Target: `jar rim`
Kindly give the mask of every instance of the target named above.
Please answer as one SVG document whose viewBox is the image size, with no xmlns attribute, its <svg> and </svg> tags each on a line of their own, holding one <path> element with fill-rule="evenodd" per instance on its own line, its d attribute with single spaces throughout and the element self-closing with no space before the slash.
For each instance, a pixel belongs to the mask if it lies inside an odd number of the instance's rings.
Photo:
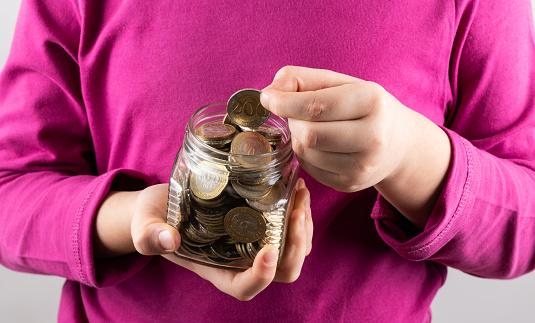
<svg viewBox="0 0 535 323">
<path fill-rule="evenodd" d="M 215 158 L 227 163 L 232 159 L 239 158 L 259 158 L 271 158 L 271 161 L 282 158 L 293 153 L 291 142 L 291 134 L 288 127 L 288 122 L 286 118 L 282 118 L 272 114 L 272 120 L 283 132 L 283 138 L 286 139 L 277 149 L 271 152 L 257 155 L 234 154 L 229 152 L 222 151 L 207 144 L 199 138 L 199 136 L 193 131 L 196 127 L 196 120 L 200 119 L 204 112 L 213 107 L 223 105 L 226 107 L 227 101 L 218 101 L 203 106 L 194 112 L 188 121 L 186 128 L 186 136 L 191 136 L 195 142 L 196 145 L 200 145 L 203 149 L 208 151 L 213 154 L 222 156 L 222 158 Z M 266 165 L 259 166 L 264 169 L 266 166 L 270 166 L 271 162 Z M 281 124 L 282 121 L 285 124 Z M 226 113 L 226 108 L 224 112 Z"/>
</svg>

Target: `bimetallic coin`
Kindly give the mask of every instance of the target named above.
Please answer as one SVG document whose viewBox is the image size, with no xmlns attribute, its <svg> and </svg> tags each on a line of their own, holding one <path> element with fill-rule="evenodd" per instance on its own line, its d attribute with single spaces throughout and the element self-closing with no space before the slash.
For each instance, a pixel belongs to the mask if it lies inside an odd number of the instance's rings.
<svg viewBox="0 0 535 323">
<path fill-rule="evenodd" d="M 222 141 L 228 139 L 232 137 L 236 134 L 236 129 L 233 125 L 218 123 L 207 123 L 209 124 L 204 124 L 200 126 L 195 129 L 195 134 L 203 141 L 207 140 L 212 141 Z"/>
<path fill-rule="evenodd" d="M 214 199 L 219 196 L 226 186 L 228 182 L 229 171 L 222 165 L 220 165 L 206 161 L 201 161 L 194 169 L 192 168 L 190 179 L 190 184 L 191 192 L 196 196 L 202 199 L 209 200 Z"/>
<path fill-rule="evenodd" d="M 269 119 L 271 112 L 263 107 L 260 102 L 260 91 L 255 89 L 243 89 L 233 94 L 227 103 L 227 113 L 231 122 L 237 125 L 245 127 L 257 127 L 264 123 Z"/>
<path fill-rule="evenodd" d="M 247 157 L 250 156 L 255 156 L 273 152 L 273 150 L 269 142 L 265 137 L 258 133 L 252 132 L 243 132 L 235 136 L 231 144 L 230 153 L 237 155 L 246 155 L 242 157 L 235 157 L 235 160 L 244 167 L 249 168 L 262 166 L 270 162 L 272 158 L 269 156 Z"/>
<path fill-rule="evenodd" d="M 248 155 L 259 155 L 272 152 L 272 149 L 268 141 L 264 136 L 259 133 L 247 131 L 238 134 L 233 140 L 231 146 L 231 151 L 233 154 Z"/>
<path fill-rule="evenodd" d="M 247 243 L 251 243 L 259 240 L 264 236 L 266 229 L 266 220 L 260 212 L 248 207 L 238 207 L 229 211 L 225 217 L 225 228 L 228 234 L 238 242 Z"/>
</svg>

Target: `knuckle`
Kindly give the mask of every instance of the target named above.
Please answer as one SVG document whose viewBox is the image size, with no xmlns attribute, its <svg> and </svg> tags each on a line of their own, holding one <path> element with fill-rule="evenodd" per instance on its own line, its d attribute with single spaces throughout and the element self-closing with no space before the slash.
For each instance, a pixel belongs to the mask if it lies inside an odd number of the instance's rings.
<svg viewBox="0 0 535 323">
<path fill-rule="evenodd" d="M 325 101 L 321 99 L 321 98 L 317 96 L 314 96 L 308 100 L 309 101 L 305 103 L 305 117 L 307 120 L 314 121 L 321 120 L 324 115 L 327 114 L 329 108 Z"/>
<path fill-rule="evenodd" d="M 301 271 L 300 273 L 300 271 L 297 271 L 290 273 L 288 277 L 287 276 L 287 281 L 288 283 L 292 283 L 296 281 L 300 276 Z"/>
<path fill-rule="evenodd" d="M 294 66 L 285 66 L 278 70 L 274 77 L 273 83 L 273 87 L 279 90 L 286 91 L 290 91 L 294 90 L 298 88 L 297 83 L 298 85 L 297 78 L 296 74 L 298 69 Z"/>
<path fill-rule="evenodd" d="M 247 302 L 245 301 L 249 301 L 253 299 L 255 295 L 242 294 L 238 293 L 240 294 L 235 294 L 234 297 L 240 301 Z"/>
<path fill-rule="evenodd" d="M 301 156 L 304 152 L 304 147 L 302 143 L 295 139 L 296 140 L 292 140 L 292 148 L 294 152 L 297 156 Z"/>
<path fill-rule="evenodd" d="M 295 67 L 293 66 L 287 65 L 278 70 L 277 74 L 276 72 L 276 77 L 285 77 L 290 76 L 294 74 Z"/>
<path fill-rule="evenodd" d="M 367 81 L 366 84 L 368 88 L 369 92 L 371 96 L 371 99 L 374 109 L 382 109 L 388 105 L 387 100 L 388 96 L 386 95 L 387 93 L 385 89 L 380 85 L 376 83 Z"/>
<path fill-rule="evenodd" d="M 370 134 L 370 145 L 374 151 L 378 151 L 383 149 L 387 144 L 387 130 L 381 127 L 375 127 L 371 133 Z"/>
<path fill-rule="evenodd" d="M 317 146 L 318 140 L 318 133 L 309 127 L 304 127 L 302 131 L 302 138 L 301 143 L 304 147 L 309 148 L 314 148 Z"/>
<path fill-rule="evenodd" d="M 377 166 L 374 164 L 367 162 L 366 163 L 362 163 L 358 168 L 358 175 L 359 177 L 364 179 L 372 177 L 376 172 Z"/>
<path fill-rule="evenodd" d="M 358 182 L 358 179 L 360 175 L 358 171 L 354 173 L 349 175 L 349 176 L 338 174 L 337 178 L 337 184 L 336 189 L 339 191 L 347 193 L 351 193 L 356 192 L 362 189 L 362 185 Z"/>
<path fill-rule="evenodd" d="M 360 190 L 360 186 L 355 184 L 347 183 L 341 183 L 337 188 L 338 191 L 346 193 L 352 193 Z"/>
</svg>

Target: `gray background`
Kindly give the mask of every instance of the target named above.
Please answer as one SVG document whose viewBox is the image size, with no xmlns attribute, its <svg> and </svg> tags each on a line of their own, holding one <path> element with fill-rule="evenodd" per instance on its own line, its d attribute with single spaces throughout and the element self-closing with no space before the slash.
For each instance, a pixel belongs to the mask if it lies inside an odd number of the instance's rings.
<svg viewBox="0 0 535 323">
<path fill-rule="evenodd" d="M 448 279 L 445 286 L 440 290 L 432 306 L 433 312 L 433 323 L 460 322 L 535 322 L 535 272 L 514 280 L 505 281 L 497 280 L 489 280 L 472 277 L 456 270 L 450 269 Z M 56 277 L 33 275 L 14 272 L 0 266 L 0 322 L 55 322 L 63 279 Z M 2 0 L 0 4 L 0 66 L 3 66 L 7 57 L 21 0 Z M 532 0 L 532 7 L 535 7 L 535 0 Z"/>
</svg>

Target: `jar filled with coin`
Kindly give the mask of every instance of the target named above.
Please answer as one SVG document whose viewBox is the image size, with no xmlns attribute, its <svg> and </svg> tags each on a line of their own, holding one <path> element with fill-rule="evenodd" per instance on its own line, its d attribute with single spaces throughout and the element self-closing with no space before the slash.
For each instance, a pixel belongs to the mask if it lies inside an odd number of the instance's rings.
<svg viewBox="0 0 535 323">
<path fill-rule="evenodd" d="M 287 120 L 271 114 L 259 102 L 260 90 L 245 89 L 237 92 L 226 102 L 213 103 L 199 109 L 191 117 L 187 125 L 183 143 L 177 154 L 170 178 L 167 218 L 167 222 L 178 230 L 181 236 L 181 247 L 174 253 L 179 257 L 207 265 L 226 268 L 244 269 L 251 267 L 257 253 L 266 244 L 278 246 L 280 255 L 284 246 L 286 215 L 292 207 L 292 195 L 297 177 L 297 162 L 291 147 L 291 139 Z"/>
</svg>

